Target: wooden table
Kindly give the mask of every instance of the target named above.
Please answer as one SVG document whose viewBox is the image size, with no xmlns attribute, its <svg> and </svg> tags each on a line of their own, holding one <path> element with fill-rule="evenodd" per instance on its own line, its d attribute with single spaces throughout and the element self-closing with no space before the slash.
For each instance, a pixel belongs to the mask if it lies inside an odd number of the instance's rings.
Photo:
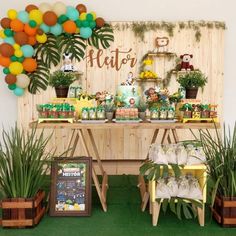
<svg viewBox="0 0 236 236">
<path fill-rule="evenodd" d="M 164 143 L 166 139 L 168 143 L 175 143 L 179 142 L 177 130 L 186 129 L 190 130 L 195 129 L 201 130 L 202 129 L 210 129 L 219 128 L 221 124 L 217 123 L 170 123 L 172 122 L 164 123 L 151 123 L 147 122 L 139 123 L 96 123 L 91 124 L 85 123 L 51 123 L 43 123 L 33 122 L 29 124 L 31 128 L 36 126 L 38 130 L 39 129 L 72 129 L 71 136 L 69 139 L 68 148 L 70 148 L 70 152 L 66 155 L 73 158 L 76 147 L 78 143 L 79 139 L 81 139 L 82 145 L 88 156 L 91 156 L 91 153 L 88 147 L 88 142 L 91 142 L 92 146 L 102 177 L 102 183 L 100 184 L 96 173 L 94 167 L 92 169 L 92 175 L 93 179 L 102 207 L 105 212 L 107 211 L 106 196 L 108 185 L 108 178 L 106 173 L 103 168 L 101 160 L 95 141 L 92 130 L 123 129 L 150 129 L 154 130 L 153 136 L 150 144 L 155 143 L 157 139 L 160 130 L 164 130 L 161 139 L 161 143 Z M 139 176 L 139 185 L 142 201 L 142 209 L 144 210 L 147 204 L 149 197 L 149 195 L 146 184 L 141 176 Z M 84 135 L 87 131 L 89 140 L 86 140 L 85 135 Z M 173 138 L 173 142 L 171 139 L 171 133 Z M 148 157 L 148 153 L 144 158 Z"/>
</svg>

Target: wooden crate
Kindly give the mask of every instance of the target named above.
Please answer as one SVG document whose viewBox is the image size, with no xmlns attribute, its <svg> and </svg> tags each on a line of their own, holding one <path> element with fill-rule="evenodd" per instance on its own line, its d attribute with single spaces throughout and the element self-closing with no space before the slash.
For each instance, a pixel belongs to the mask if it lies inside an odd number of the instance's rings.
<svg viewBox="0 0 236 236">
<path fill-rule="evenodd" d="M 228 197 L 222 197 L 216 196 L 215 201 L 213 208 L 211 208 L 213 215 L 216 221 L 224 227 L 236 227 L 236 197 L 232 198 Z"/>
<path fill-rule="evenodd" d="M 33 227 L 37 225 L 43 216 L 45 212 L 45 208 L 43 205 L 43 200 L 45 196 L 45 192 L 41 191 L 40 190 L 34 198 L 15 198 L 3 199 L 2 202 L 2 218 L 1 223 L 2 227 L 22 228 L 27 227 Z"/>
</svg>

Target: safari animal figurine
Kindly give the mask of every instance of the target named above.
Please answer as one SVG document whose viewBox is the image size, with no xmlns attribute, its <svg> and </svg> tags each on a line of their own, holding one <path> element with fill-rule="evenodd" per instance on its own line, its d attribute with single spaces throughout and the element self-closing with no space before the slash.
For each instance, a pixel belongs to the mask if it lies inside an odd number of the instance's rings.
<svg viewBox="0 0 236 236">
<path fill-rule="evenodd" d="M 192 63 L 190 63 L 193 57 L 193 55 L 191 54 L 184 54 L 180 56 L 181 61 L 180 68 L 181 71 L 193 71 L 194 69 L 193 65 L 190 64 Z"/>
<path fill-rule="evenodd" d="M 63 66 L 61 67 L 61 71 L 68 72 L 72 72 L 77 71 L 77 70 L 73 64 L 72 61 L 72 54 L 70 53 L 63 53 Z"/>
<path fill-rule="evenodd" d="M 134 85 L 135 79 L 133 77 L 133 73 L 131 72 L 128 73 L 128 77 L 125 83 L 124 81 L 121 85 L 125 85 L 130 86 Z"/>
<path fill-rule="evenodd" d="M 168 51 L 168 47 L 167 47 L 169 43 L 169 38 L 167 37 L 158 37 L 155 39 L 155 43 L 156 49 L 154 51 L 155 53 L 159 53 L 157 52 L 161 53 L 166 52 Z"/>
</svg>

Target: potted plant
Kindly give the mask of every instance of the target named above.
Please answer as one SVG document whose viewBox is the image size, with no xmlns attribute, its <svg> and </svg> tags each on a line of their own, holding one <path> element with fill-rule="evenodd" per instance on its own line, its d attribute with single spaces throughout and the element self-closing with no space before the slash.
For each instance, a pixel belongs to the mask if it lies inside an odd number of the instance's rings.
<svg viewBox="0 0 236 236">
<path fill-rule="evenodd" d="M 144 101 L 140 101 L 138 108 L 138 114 L 139 118 L 143 120 L 144 122 L 146 115 L 147 105 Z"/>
<path fill-rule="evenodd" d="M 236 226 L 236 126 L 234 126 L 233 132 L 227 131 L 224 125 L 221 136 L 220 133 L 216 128 L 215 130 L 216 134 L 214 136 L 207 131 L 200 131 L 200 141 L 203 147 L 206 157 L 206 163 L 208 175 L 210 179 L 213 184 L 211 189 L 212 195 L 212 209 L 213 215 L 217 222 L 224 226 Z"/>
<path fill-rule="evenodd" d="M 2 135 L 2 140 L 0 144 L 0 187 L 3 194 L 3 198 L 1 206 L 2 208 L 2 227 L 20 227 L 33 226 L 37 225 L 40 220 L 44 215 L 45 209 L 42 204 L 44 199 L 45 193 L 41 190 L 45 180 L 45 176 L 49 167 L 49 160 L 53 157 L 54 153 L 52 152 L 46 153 L 46 148 L 51 136 L 47 138 L 43 138 L 43 131 L 37 136 L 35 128 L 27 132 L 22 131 L 16 127 L 8 131 L 3 130 Z"/>
<path fill-rule="evenodd" d="M 202 104 L 200 105 L 201 113 L 201 118 L 210 118 L 210 106 L 207 104 Z"/>
<path fill-rule="evenodd" d="M 184 75 L 181 75 L 177 80 L 181 87 L 185 88 L 186 92 L 186 98 L 189 99 L 194 99 L 197 97 L 198 89 L 199 87 L 203 89 L 207 82 L 207 78 L 202 72 L 198 71 L 192 71 L 194 72 L 189 72 Z"/>
<path fill-rule="evenodd" d="M 74 73 L 69 72 L 65 72 L 58 70 L 51 74 L 50 73 L 49 80 L 49 84 L 50 86 L 55 88 L 57 98 L 66 98 L 68 94 L 69 87 L 76 79 Z"/>
<path fill-rule="evenodd" d="M 192 114 L 193 108 L 191 104 L 187 103 L 183 105 L 179 110 L 183 112 L 183 118 L 192 118 Z"/>
<path fill-rule="evenodd" d="M 110 103 L 105 105 L 106 118 L 107 118 L 109 122 L 111 122 L 114 116 L 114 112 L 115 108 L 114 103 Z"/>
</svg>

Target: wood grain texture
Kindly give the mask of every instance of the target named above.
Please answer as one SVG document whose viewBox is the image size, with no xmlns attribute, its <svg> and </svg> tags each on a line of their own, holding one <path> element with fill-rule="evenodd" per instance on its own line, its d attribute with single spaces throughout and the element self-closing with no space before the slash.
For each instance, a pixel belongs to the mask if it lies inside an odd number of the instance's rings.
<svg viewBox="0 0 236 236">
<path fill-rule="evenodd" d="M 219 105 L 218 110 L 220 121 L 222 122 L 223 107 L 222 104 L 223 99 L 224 61 L 224 29 L 209 28 L 201 28 L 202 37 L 200 42 L 196 42 L 195 35 L 195 31 L 191 29 L 182 29 L 180 32 L 177 26 L 173 35 L 170 39 L 168 50 L 177 54 L 178 56 L 185 53 L 193 54 L 192 64 L 208 76 L 208 83 L 203 91 L 199 91 L 198 98 L 205 102 L 211 102 Z M 131 57 L 136 57 L 138 62 L 135 67 L 131 68 L 128 64 L 122 66 L 119 72 L 107 65 L 100 69 L 95 63 L 92 68 L 87 58 L 76 65 L 84 73 L 82 77 L 82 83 L 84 90 L 90 93 L 105 90 L 115 93 L 117 86 L 126 79 L 129 72 L 132 71 L 135 76 L 138 76 L 140 61 L 143 55 L 149 51 L 154 49 L 154 39 L 158 36 L 168 36 L 166 32 L 162 31 L 152 31 L 145 33 L 145 38 L 143 42 L 135 36 L 131 29 L 115 30 L 114 33 L 115 40 L 109 49 L 103 51 L 102 58 L 114 56 L 114 50 L 117 48 L 122 51 L 128 51 L 132 49 L 130 53 Z M 109 129 L 103 130 L 103 126 L 99 129 L 93 130 L 98 151 L 102 159 L 142 159 L 146 156 L 151 140 L 153 133 L 153 126 L 146 125 L 147 129 L 141 128 L 137 128 L 134 124 L 132 129 L 126 129 L 125 125 L 121 130 L 119 125 L 114 123 L 113 127 L 118 129 Z M 36 104 L 45 103 L 49 101 L 56 95 L 52 88 L 48 88 L 48 90 L 34 96 L 28 93 L 24 96 L 18 99 L 18 124 L 28 130 L 30 122 L 37 120 Z M 60 130 L 55 132 L 50 142 L 51 147 L 57 147 L 57 153 L 60 154 L 65 150 L 68 143 L 68 138 L 72 127 L 69 125 L 62 125 Z M 173 68 L 175 61 L 163 57 L 155 58 L 155 70 L 160 77 L 165 77 L 166 72 Z M 178 135 L 181 140 L 194 138 L 187 129 L 178 131 Z M 169 86 L 170 93 L 176 92 L 178 86 L 176 79 L 176 75 L 173 75 Z M 83 149 L 78 146 L 75 151 L 75 155 L 82 155 Z M 151 82 L 143 85 L 143 89 L 153 85 Z M 198 130 L 198 124 L 192 124 Z M 91 48 L 87 47 L 87 55 Z M 112 22 L 113 25 L 121 22 Z M 50 134 L 49 130 L 45 133 Z M 157 142 L 162 141 L 158 138 Z M 98 52 L 94 49 L 95 54 Z M 206 124 L 207 128 L 210 124 Z M 122 54 L 121 60 L 124 55 Z M 131 22 L 126 23 L 131 24 Z M 181 126 L 181 124 L 176 125 Z"/>
</svg>

